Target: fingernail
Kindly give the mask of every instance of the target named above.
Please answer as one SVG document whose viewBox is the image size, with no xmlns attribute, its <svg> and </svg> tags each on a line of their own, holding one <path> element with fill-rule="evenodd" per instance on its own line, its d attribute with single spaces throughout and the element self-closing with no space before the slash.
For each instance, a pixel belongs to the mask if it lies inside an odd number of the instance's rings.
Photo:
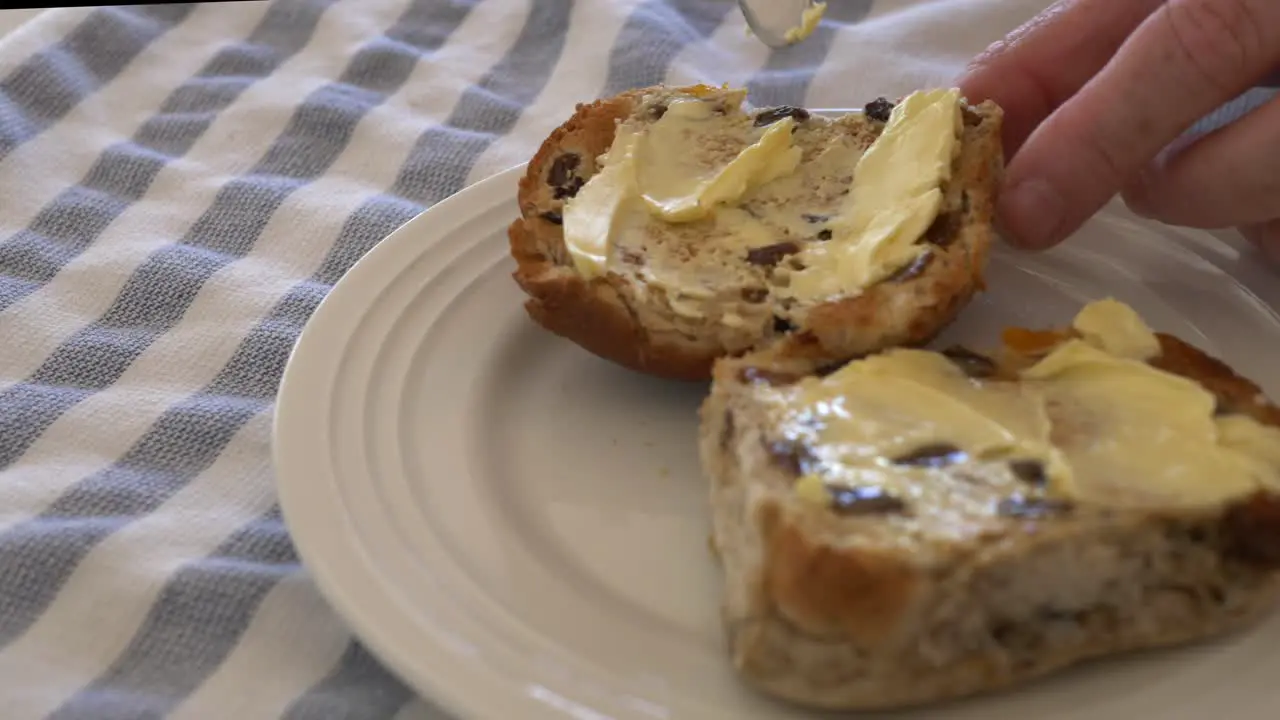
<svg viewBox="0 0 1280 720">
<path fill-rule="evenodd" d="M 1000 224 L 1009 240 L 1030 249 L 1045 249 L 1061 239 L 1058 235 L 1063 220 L 1064 204 L 1060 195 L 1047 183 L 1039 179 L 1030 179 L 1014 185 L 1003 193 L 998 205 Z"/>
</svg>

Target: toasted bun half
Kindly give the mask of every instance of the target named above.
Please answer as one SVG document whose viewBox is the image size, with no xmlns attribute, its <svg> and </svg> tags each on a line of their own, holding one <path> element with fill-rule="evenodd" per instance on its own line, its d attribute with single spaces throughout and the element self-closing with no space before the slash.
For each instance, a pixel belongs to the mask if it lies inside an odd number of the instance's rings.
<svg viewBox="0 0 1280 720">
<path fill-rule="evenodd" d="M 714 360 L 767 346 L 785 346 L 787 353 L 832 361 L 856 357 L 885 347 L 924 344 L 949 324 L 982 286 L 982 273 L 993 238 L 992 214 L 1003 169 L 1000 108 L 990 102 L 963 108 L 964 125 L 960 148 L 945 188 L 944 209 L 921 241 L 929 251 L 921 260 L 856 295 L 805 306 L 791 305 L 779 299 L 771 286 L 775 257 L 765 248 L 745 248 L 737 254 L 698 252 L 697 238 L 690 239 L 685 261 L 688 275 L 717 278 L 709 294 L 690 312 L 690 303 L 652 281 L 656 260 L 642 247 L 617 248 L 604 274 L 587 279 L 576 270 L 564 241 L 562 221 L 565 203 L 600 169 L 598 159 L 611 147 L 618 124 L 662 101 L 662 97 L 692 89 L 652 87 L 577 106 L 576 112 L 543 142 L 520 181 L 518 195 L 521 216 L 509 228 L 510 251 L 518 266 L 513 276 L 528 297 L 525 306 L 530 317 L 541 326 L 603 358 L 642 373 L 683 380 L 708 380 Z M 802 120 L 794 137 L 800 147 L 814 147 L 838 134 L 865 150 L 883 129 L 883 99 L 877 112 L 856 113 L 832 120 L 792 108 L 781 109 Z M 783 245 L 802 247 L 814 238 L 789 237 Z M 752 113 L 779 112 L 769 107 Z"/>
<path fill-rule="evenodd" d="M 846 514 L 798 498 L 796 446 L 780 439 L 777 418 L 763 396 L 826 369 L 798 359 L 760 353 L 718 362 L 710 394 L 701 409 L 700 454 L 710 485 L 714 546 L 724 574 L 723 620 L 733 665 L 746 681 L 768 694 L 812 707 L 867 710 L 915 706 L 1017 686 L 1086 660 L 1212 638 L 1250 626 L 1275 608 L 1280 590 L 1280 497 L 1264 491 L 1214 508 L 1152 510 L 1079 505 L 1064 513 L 982 514 L 973 507 L 998 507 L 1006 492 L 960 471 L 934 476 L 927 497 L 895 517 L 869 512 Z M 1162 352 L 1150 364 L 1199 383 L 1218 398 L 1218 413 L 1241 413 L 1270 426 L 1280 426 L 1280 413 L 1253 384 L 1220 361 L 1175 337 L 1157 334 Z M 998 358 L 953 350 L 953 360 L 995 374 L 1030 362 L 1024 350 L 1011 350 Z M 956 534 L 954 522 L 975 530 Z"/>
</svg>

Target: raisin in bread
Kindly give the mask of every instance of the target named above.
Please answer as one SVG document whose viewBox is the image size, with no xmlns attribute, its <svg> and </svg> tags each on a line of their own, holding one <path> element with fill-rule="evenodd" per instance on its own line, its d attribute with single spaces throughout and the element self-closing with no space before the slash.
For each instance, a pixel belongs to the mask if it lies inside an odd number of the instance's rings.
<svg viewBox="0 0 1280 720">
<path fill-rule="evenodd" d="M 810 706 L 845 709 L 898 708 L 1007 688 L 1093 658 L 1202 640 L 1248 627 L 1274 608 L 1280 589 L 1280 487 L 1266 485 L 1221 502 L 1151 505 L 1075 500 L 1042 491 L 1045 466 L 1008 460 L 978 462 L 943 443 L 890 459 L 883 473 L 917 472 L 898 493 L 881 487 L 815 483 L 812 465 L 823 453 L 792 432 L 780 409 L 789 395 L 836 376 L 833 368 L 765 352 L 717 362 L 711 393 L 701 408 L 700 455 L 712 488 L 713 544 L 725 578 L 722 615 L 733 664 L 742 677 L 768 694 Z M 1216 359 L 1171 335 L 1152 333 L 1148 364 L 1209 391 L 1202 413 L 1215 421 L 1239 420 L 1260 433 L 1269 478 L 1280 474 L 1280 413 L 1253 384 Z M 1082 333 L 1076 328 L 1049 331 L 1009 330 L 1002 351 L 991 356 L 956 347 L 941 354 L 967 382 L 1020 384 L 1019 373 Z M 1052 442 L 1067 444 L 1090 418 L 1053 407 Z M 1212 470 L 1195 479 L 1209 489 L 1227 475 Z M 926 351 L 898 349 L 874 357 Z M 1161 432 L 1158 417 L 1146 431 Z"/>
<path fill-rule="evenodd" d="M 855 163 L 886 127 L 894 105 L 880 98 L 861 111 L 833 119 L 790 107 L 744 109 L 736 91 L 699 86 L 692 88 L 651 87 L 583 105 L 544 141 L 518 185 L 520 216 L 509 228 L 510 251 L 519 266 L 513 275 L 528 297 L 525 307 L 536 323 L 597 355 L 637 371 L 668 378 L 707 380 L 714 360 L 767 346 L 785 345 L 788 352 L 831 361 L 850 358 L 885 347 L 926 343 L 951 321 L 982 286 L 982 273 L 993 237 L 992 213 L 1003 168 L 1000 109 L 990 101 L 974 107 L 960 100 L 962 122 L 948 178 L 941 184 L 942 206 L 918 243 L 926 250 L 878 281 L 851 293 L 809 301 L 786 294 L 788 279 L 801 268 L 807 247 L 831 240 L 825 223 L 847 195 Z M 587 278 L 576 268 L 565 241 L 565 207 L 598 172 L 620 126 L 643 127 L 658 121 L 671 101 L 692 96 L 712 103 L 741 137 L 708 138 L 702 149 L 738 141 L 785 118 L 795 123 L 791 141 L 804 153 L 795 173 L 750 191 L 728 210 L 756 218 L 750 237 L 713 219 L 676 223 L 653 220 L 619 238 L 608 251 L 603 274 Z M 785 205 L 786 218 L 775 210 Z"/>
</svg>

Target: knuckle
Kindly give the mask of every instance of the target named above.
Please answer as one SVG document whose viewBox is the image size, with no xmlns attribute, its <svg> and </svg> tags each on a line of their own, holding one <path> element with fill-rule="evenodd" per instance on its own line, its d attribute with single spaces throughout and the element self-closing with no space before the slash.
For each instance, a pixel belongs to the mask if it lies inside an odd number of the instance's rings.
<svg viewBox="0 0 1280 720">
<path fill-rule="evenodd" d="M 1239 128 L 1225 130 L 1226 134 L 1191 139 L 1181 148 L 1170 147 L 1171 152 L 1148 165 L 1138 177 L 1123 189 L 1122 198 L 1131 210 L 1142 216 L 1174 224 L 1204 228 L 1215 228 L 1263 221 L 1280 216 L 1280 176 L 1272 170 L 1278 157 L 1264 148 L 1250 155 L 1240 155 L 1241 145 L 1250 146 L 1257 145 L 1232 136 Z"/>
<path fill-rule="evenodd" d="M 1267 51 L 1258 10 L 1253 0 L 1170 0 L 1163 5 L 1165 21 L 1176 45 L 1177 58 L 1214 90 L 1235 93 L 1239 87 L 1250 82 L 1249 75 Z"/>
<path fill-rule="evenodd" d="M 1121 187 L 1131 182 L 1134 171 L 1131 167 L 1132 161 L 1127 152 L 1132 149 L 1128 144 L 1117 141 L 1110 141 L 1109 138 L 1105 141 L 1087 141 L 1080 144 L 1072 151 L 1078 153 L 1076 162 L 1088 171 L 1087 176 L 1115 187 Z"/>
</svg>

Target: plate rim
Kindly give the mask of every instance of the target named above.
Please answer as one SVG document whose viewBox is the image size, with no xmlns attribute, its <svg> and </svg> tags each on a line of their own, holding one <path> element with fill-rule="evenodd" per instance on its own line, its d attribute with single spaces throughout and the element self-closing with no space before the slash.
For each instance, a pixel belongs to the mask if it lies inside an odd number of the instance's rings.
<svg viewBox="0 0 1280 720">
<path fill-rule="evenodd" d="M 410 652 L 394 641 L 394 635 L 372 620 L 373 615 L 356 607 L 368 604 L 368 596 L 357 600 L 335 568 L 372 575 L 368 563 L 344 564 L 322 560 L 333 556 L 321 549 L 335 545 L 325 537 L 336 533 L 314 513 L 315 478 L 309 483 L 295 479 L 310 469 L 298 467 L 299 450 L 318 441 L 292 418 L 306 415 L 315 398 L 302 387 L 319 355 L 308 350 L 323 338 L 326 325 L 343 311 L 348 297 L 359 297 L 363 291 L 376 296 L 383 287 L 377 283 L 367 286 L 361 281 L 378 277 L 381 269 L 404 256 L 411 261 L 425 246 L 405 240 L 430 217 L 465 211 L 465 205 L 492 196 L 497 200 L 514 190 L 516 178 L 527 168 L 527 161 L 501 170 L 457 192 L 405 221 L 352 264 L 316 307 L 292 346 L 278 387 L 272 423 L 271 456 L 278 506 L 300 563 L 322 597 L 355 639 L 379 659 L 381 666 L 417 694 L 453 716 L 466 717 L 477 710 L 473 694 L 454 691 L 463 684 L 443 679 L 451 665 L 444 653 L 432 664 L 444 669 L 443 675 L 419 676 L 406 670 L 416 664 L 409 656 Z M 340 512 L 328 519 L 350 527 L 350 514 Z M 347 553 L 362 557 L 366 550 L 357 544 L 347 544 Z M 540 710 L 536 718 L 563 718 L 560 714 L 548 714 L 536 704 L 528 707 Z M 414 655 L 443 652 L 433 647 L 414 648 Z M 381 602 L 395 604 L 394 598 L 382 597 Z M 376 587 L 381 578 L 368 577 Z M 331 472 L 326 480 L 337 481 Z"/>
</svg>

